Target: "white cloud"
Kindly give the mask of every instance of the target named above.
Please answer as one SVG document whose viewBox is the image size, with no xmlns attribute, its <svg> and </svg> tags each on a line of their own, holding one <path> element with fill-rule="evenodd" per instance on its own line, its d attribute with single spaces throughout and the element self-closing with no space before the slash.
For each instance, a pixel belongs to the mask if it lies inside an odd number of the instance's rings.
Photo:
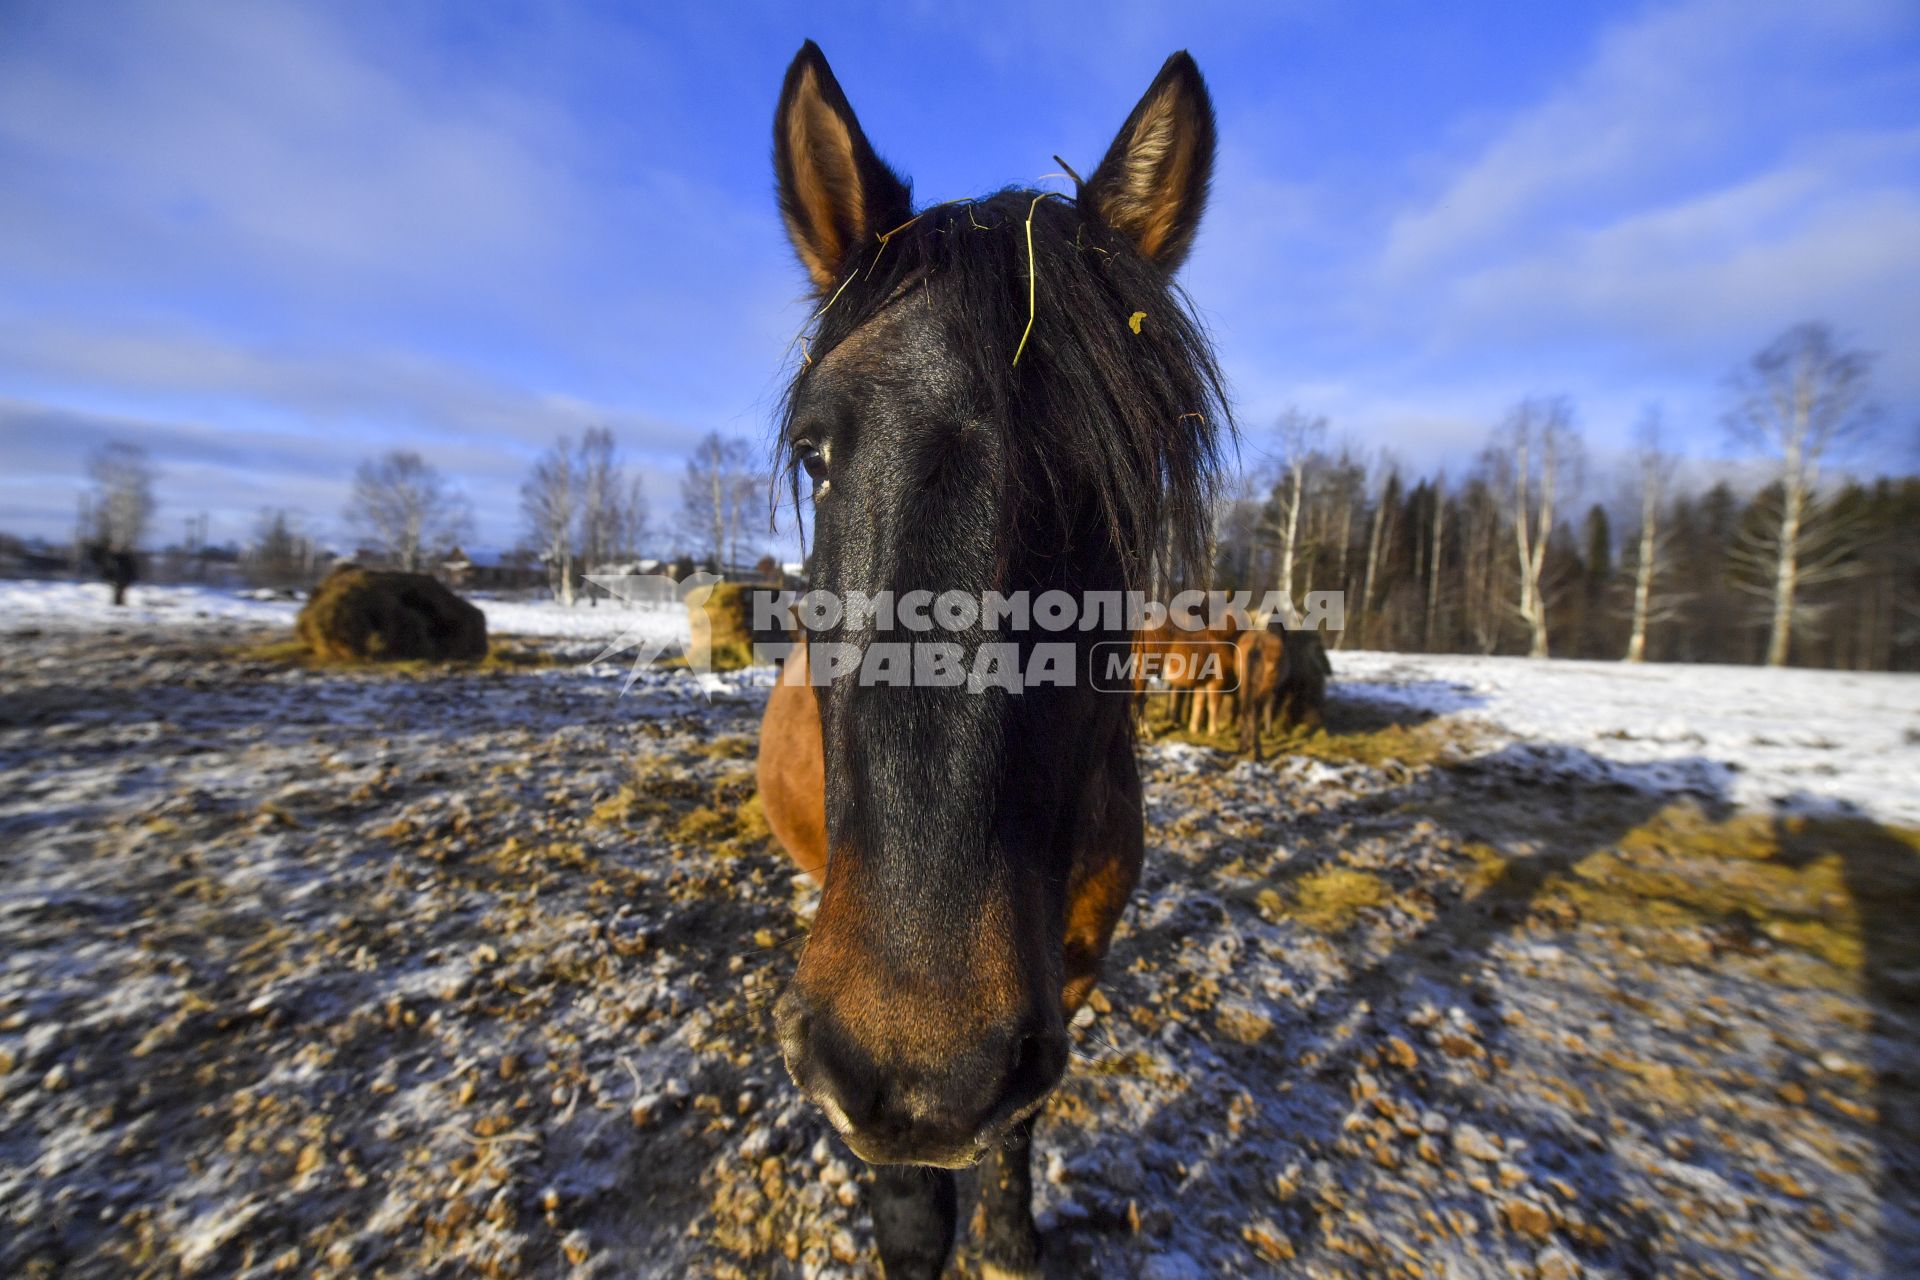
<svg viewBox="0 0 1920 1280">
<path fill-rule="evenodd" d="M 46 42 L 15 42 L 12 56 L 0 55 L 0 143 L 38 171 L 39 182 L 17 185 L 7 207 L 14 232 L 37 238 L 28 248 L 71 258 L 114 248 L 95 222 L 115 223 L 138 234 L 128 253 L 191 247 L 313 277 L 329 272 L 439 275 L 454 266 L 537 267 L 564 246 L 574 218 L 563 164 L 565 135 L 532 104 L 478 91 L 427 91 L 388 72 L 307 11 L 271 5 L 240 6 L 48 11 Z M 62 211 L 82 215 L 77 223 L 45 215 Z"/>
<path fill-rule="evenodd" d="M 630 445 L 650 450 L 679 451 L 693 435 L 688 429 L 616 404 L 598 403 L 565 392 L 539 392 L 410 353 L 327 353 L 239 344 L 177 328 L 167 330 L 13 323 L 0 319 L 0 370 L 44 384 L 118 393 L 148 403 L 193 406 L 220 400 L 236 410 L 263 410 L 279 420 L 330 433 L 344 426 L 380 440 L 400 431 L 412 436 L 541 448 L 557 435 L 599 424 L 616 426 Z"/>
<path fill-rule="evenodd" d="M 1599 448 L 1624 446 L 1642 404 L 1661 400 L 1693 450 L 1717 452 L 1724 372 L 1791 322 L 1822 318 L 1880 356 L 1876 383 L 1897 417 L 1920 403 L 1920 136 L 1897 88 L 1914 74 L 1886 55 L 1920 14 L 1870 1 L 1819 7 L 1702 0 L 1651 9 L 1610 29 L 1548 95 L 1498 121 L 1440 125 L 1466 144 L 1441 157 L 1390 157 L 1373 190 L 1405 189 L 1392 161 L 1431 172 L 1427 195 L 1409 203 L 1340 189 L 1274 202 L 1243 182 L 1224 188 L 1228 247 L 1210 261 L 1203 241 L 1197 296 L 1236 303 L 1220 334 L 1253 442 L 1282 405 L 1298 402 L 1369 444 L 1394 446 L 1414 461 L 1465 463 L 1509 404 L 1530 392 L 1570 392 Z"/>
<path fill-rule="evenodd" d="M 529 362 L 570 365 L 611 382 L 665 384 L 663 400 L 731 412 L 746 407 L 708 371 L 750 361 L 771 371 L 791 318 L 784 305 L 795 289 L 764 187 L 744 201 L 686 163 L 685 104 L 656 104 L 672 87 L 622 77 L 623 107 L 644 122 L 598 120 L 590 130 L 563 108 L 572 99 L 530 70 L 480 76 L 385 7 L 360 14 L 261 3 L 230 7 L 49 8 L 29 40 L 0 41 L 0 253 L 1 312 L 98 314 L 102 305 L 159 322 L 212 315 L 253 332 L 386 349 L 496 348 Z M 570 25 L 547 55 L 570 67 L 616 43 L 636 74 L 647 64 L 630 26 Z"/>
<path fill-rule="evenodd" d="M 1772 128 L 1786 136 L 1819 111 L 1837 53 L 1879 38 L 1909 21 L 1900 8 L 1880 0 L 1848 0 L 1813 6 L 1782 0 L 1698 0 L 1660 9 L 1607 31 L 1590 63 L 1564 87 L 1490 137 L 1428 203 L 1397 216 L 1388 232 L 1381 265 L 1391 277 L 1442 267 L 1460 255 L 1496 246 L 1537 218 L 1573 222 L 1610 214 L 1654 192 L 1721 169 Z"/>
<path fill-rule="evenodd" d="M 1728 360 L 1730 343 L 1749 347 L 1799 319 L 1830 319 L 1869 345 L 1888 348 L 1882 372 L 1902 394 L 1920 395 L 1920 356 L 1906 339 L 1920 331 L 1920 192 L 1890 179 L 1920 166 L 1920 130 L 1880 136 L 1844 155 L 1845 148 L 1687 199 L 1638 211 L 1602 226 L 1537 236 L 1532 243 L 1436 283 L 1434 309 L 1445 321 L 1437 346 L 1454 350 L 1469 344 L 1569 341 L 1627 344 L 1658 351 L 1666 361 Z"/>
</svg>

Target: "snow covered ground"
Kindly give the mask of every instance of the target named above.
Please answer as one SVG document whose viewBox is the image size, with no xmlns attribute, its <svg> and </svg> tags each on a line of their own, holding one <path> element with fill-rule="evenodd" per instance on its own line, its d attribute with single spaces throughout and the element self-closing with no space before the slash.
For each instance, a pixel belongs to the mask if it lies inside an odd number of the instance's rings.
<svg viewBox="0 0 1920 1280">
<path fill-rule="evenodd" d="M 1920 826 L 1920 676 L 1705 665 L 1652 664 L 1338 651 L 1333 697 L 1463 719 L 1484 728 L 1497 743 L 1523 744 L 1537 770 L 1601 769 L 1601 783 L 1658 777 L 1665 788 L 1718 795 L 1747 806 L 1826 811 L 1853 809 L 1885 821 Z M 127 608 L 113 609 L 106 586 L 95 583 L 0 580 L 0 625 L 82 630 L 227 623 L 290 627 L 299 603 L 198 586 L 135 586 Z M 597 605 L 495 599 L 476 595 L 492 634 L 609 642 L 631 631 L 673 645 L 685 641 L 687 624 L 682 609 L 633 607 L 603 600 Z M 1608 769 L 1610 764 L 1665 767 L 1662 771 Z"/>
<path fill-rule="evenodd" d="M 114 608 L 108 587 L 101 583 L 33 580 L 0 580 L 0 624 L 9 628 L 34 627 L 80 630 L 230 623 L 263 626 L 292 626 L 300 601 L 260 597 L 253 593 L 198 585 L 134 585 L 126 607 Z M 684 641 L 687 624 L 682 608 L 647 608 L 602 599 L 595 605 L 583 599 L 570 609 L 552 601 L 500 600 L 480 593 L 470 597 L 486 614 L 490 634 L 609 641 L 632 629 L 669 641 Z"/>
<path fill-rule="evenodd" d="M 1608 764 L 1665 765 L 1667 789 L 1721 793 L 1740 805 L 1819 811 L 1854 809 L 1883 821 L 1920 826 L 1920 676 L 1712 665 L 1653 664 L 1344 651 L 1334 654 L 1334 696 L 1457 716 L 1485 725 L 1498 739 L 1526 745 L 1543 771 L 1599 768 L 1604 782 L 1652 776 L 1645 769 L 1613 770 Z"/>
<path fill-rule="evenodd" d="M 105 606 L 23 617 L 14 605 L 0 625 L 0 1275 L 399 1275 L 845 1279 L 877 1273 L 860 1167 L 781 1070 L 769 1012 L 817 899 L 768 837 L 752 774 L 763 672 L 697 683 L 684 672 L 651 672 L 623 698 L 619 665 L 318 671 L 253 657 L 233 643 L 248 609 L 180 595 L 168 626 L 95 625 Z M 1728 785 L 1765 801 L 1797 776 L 1770 748 L 1836 764 L 1828 780 L 1863 798 L 1910 757 L 1911 683 L 1839 675 L 1341 654 L 1327 735 L 1267 764 L 1164 738 L 1142 747 L 1148 865 L 1036 1139 L 1036 1202 L 1051 1275 L 1633 1278 L 1654 1275 L 1920 1275 L 1920 1020 L 1913 1015 L 1920 837 L 1862 822 L 1718 816 Z M 587 646 L 557 638 L 530 645 L 567 659 Z M 979 1274 L 964 1239 L 956 1275 Z"/>
</svg>

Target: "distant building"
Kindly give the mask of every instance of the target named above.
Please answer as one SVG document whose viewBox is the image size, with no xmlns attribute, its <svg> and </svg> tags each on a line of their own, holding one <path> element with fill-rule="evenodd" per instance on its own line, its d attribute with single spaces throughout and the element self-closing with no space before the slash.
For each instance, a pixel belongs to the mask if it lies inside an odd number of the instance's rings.
<svg viewBox="0 0 1920 1280">
<path fill-rule="evenodd" d="M 546 587 L 548 571 L 534 553 L 518 550 L 505 553 L 482 553 L 471 555 L 456 545 L 439 565 L 437 575 L 454 588 L 464 590 L 517 591 Z"/>
</svg>

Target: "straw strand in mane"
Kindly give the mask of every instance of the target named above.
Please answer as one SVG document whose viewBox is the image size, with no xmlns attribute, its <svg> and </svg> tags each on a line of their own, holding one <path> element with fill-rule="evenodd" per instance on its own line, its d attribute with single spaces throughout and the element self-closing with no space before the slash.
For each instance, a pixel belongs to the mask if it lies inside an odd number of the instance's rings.
<svg viewBox="0 0 1920 1280">
<path fill-rule="evenodd" d="M 1048 508 L 1069 519 L 1069 494 L 1091 502 L 1124 562 L 1129 588 L 1141 586 L 1161 529 L 1167 530 L 1176 556 L 1202 563 L 1223 450 L 1232 430 L 1223 383 L 1205 332 L 1176 284 L 1068 196 L 1011 188 L 983 199 L 932 206 L 882 236 L 848 262 L 805 338 L 805 356 L 786 391 L 781 465 L 793 472 L 791 410 L 795 394 L 828 353 L 888 307 L 923 304 L 956 330 L 951 349 L 966 358 L 984 417 L 1017 423 L 1007 451 L 1010 489 L 1025 512 Z"/>
</svg>

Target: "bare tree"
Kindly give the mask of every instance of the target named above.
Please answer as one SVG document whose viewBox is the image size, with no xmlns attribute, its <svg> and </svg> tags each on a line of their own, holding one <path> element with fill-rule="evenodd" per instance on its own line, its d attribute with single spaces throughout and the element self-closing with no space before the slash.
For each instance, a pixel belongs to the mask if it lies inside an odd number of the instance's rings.
<svg viewBox="0 0 1920 1280">
<path fill-rule="evenodd" d="M 1671 532 L 1663 522 L 1675 457 L 1663 447 L 1664 423 L 1658 408 L 1648 408 L 1636 430 L 1638 441 L 1636 468 L 1640 517 L 1633 553 L 1635 562 L 1632 596 L 1632 620 L 1625 660 L 1633 663 L 1644 662 L 1649 629 L 1654 624 L 1671 620 L 1678 615 L 1678 597 L 1661 589 L 1669 571 L 1667 550 Z"/>
<path fill-rule="evenodd" d="M 623 467 L 619 459 L 611 431 L 604 427 L 593 427 L 584 432 L 579 452 L 577 471 L 579 488 L 579 540 L 582 556 L 590 571 L 597 571 L 617 554 L 623 523 L 622 506 L 626 497 Z"/>
<path fill-rule="evenodd" d="M 465 497 L 449 487 L 439 472 L 413 451 L 398 450 L 359 464 L 344 518 L 356 537 L 371 544 L 392 562 L 408 572 L 420 571 L 430 555 L 443 554 L 467 536 L 471 524 Z"/>
<path fill-rule="evenodd" d="M 1488 447 L 1478 459 L 1477 474 L 1471 476 L 1462 497 L 1462 603 L 1469 641 L 1477 653 L 1491 654 L 1498 648 L 1507 610 L 1502 588 L 1509 578 L 1497 568 L 1501 558 L 1500 547 L 1505 535 L 1501 475 L 1506 465 L 1505 455 L 1496 447 Z"/>
<path fill-rule="evenodd" d="M 89 460 L 88 470 L 95 487 L 90 506 L 93 540 L 113 552 L 133 552 L 145 536 L 156 506 L 152 491 L 154 472 L 144 449 L 134 445 L 114 441 L 101 447 Z"/>
<path fill-rule="evenodd" d="M 246 552 L 244 562 L 249 580 L 258 585 L 285 589 L 311 582 L 316 552 L 312 540 L 300 529 L 298 521 L 284 509 L 262 509 L 256 523 L 253 539 Z"/>
<path fill-rule="evenodd" d="M 1392 536 L 1392 522 L 1396 516 L 1400 493 L 1399 462 L 1391 453 L 1383 450 L 1380 454 L 1377 471 L 1378 492 L 1374 500 L 1359 612 L 1363 644 L 1377 643 L 1377 634 L 1373 622 L 1382 545 Z"/>
<path fill-rule="evenodd" d="M 1825 512 L 1819 491 L 1822 464 L 1832 452 L 1857 440 L 1874 418 L 1867 396 L 1871 357 L 1864 352 L 1843 349 L 1825 324 L 1803 322 L 1781 335 L 1730 377 L 1736 400 L 1726 419 L 1735 443 L 1777 460 L 1778 509 L 1766 536 L 1747 549 L 1747 557 L 1768 569 L 1771 612 L 1766 664 L 1784 666 L 1790 654 L 1799 591 L 1815 576 L 1839 571 L 1845 552 L 1829 544 L 1816 563 L 1808 563 L 1809 542 L 1818 537 Z"/>
<path fill-rule="evenodd" d="M 710 433 L 695 446 L 681 483 L 681 523 L 687 535 L 704 544 L 708 557 L 715 566 L 724 566 L 738 541 L 741 520 L 760 492 L 756 478 L 750 472 L 752 452 L 745 440 Z"/>
<path fill-rule="evenodd" d="M 1430 652 L 1435 648 L 1439 612 L 1446 512 L 1448 503 L 1445 471 L 1437 472 L 1432 487 L 1432 504 L 1427 585 L 1422 630 L 1422 647 Z"/>
<path fill-rule="evenodd" d="M 631 478 L 622 508 L 622 554 L 637 559 L 643 550 L 650 531 L 650 508 L 643 477 L 636 475 Z"/>
<path fill-rule="evenodd" d="M 146 532 L 156 506 L 152 495 L 153 470 L 143 449 L 120 442 L 110 442 L 91 456 L 87 467 L 95 486 L 93 493 L 83 498 L 81 523 L 86 535 L 85 555 L 112 588 L 114 606 L 125 605 L 127 588 L 136 580 L 138 572 L 137 547 Z"/>
<path fill-rule="evenodd" d="M 579 487 L 571 441 L 565 435 L 537 459 L 532 472 L 521 488 L 521 508 L 527 523 L 530 540 L 548 567 L 550 585 L 556 599 L 569 608 L 573 603 L 574 526 Z"/>
<path fill-rule="evenodd" d="M 1279 546 L 1276 586 L 1287 612 L 1284 624 L 1292 627 L 1299 616 L 1294 604 L 1294 581 L 1300 530 L 1300 518 L 1307 491 L 1308 470 L 1311 459 L 1325 437 L 1328 423 L 1324 417 L 1309 415 L 1290 405 L 1281 415 L 1276 428 L 1282 452 L 1284 471 L 1278 495 L 1278 511 L 1275 523 Z"/>
<path fill-rule="evenodd" d="M 1529 631 L 1529 657 L 1544 658 L 1549 654 L 1547 603 L 1542 586 L 1542 574 L 1555 520 L 1556 503 L 1562 496 L 1577 447 L 1570 404 L 1564 396 L 1524 398 L 1510 413 L 1502 429 L 1511 477 L 1511 517 L 1517 556 L 1519 596 L 1515 608 Z"/>
<path fill-rule="evenodd" d="M 764 476 L 753 466 L 751 448 L 740 441 L 730 485 L 730 507 L 727 563 L 737 566 L 745 563 L 740 544 L 751 528 L 752 513 L 765 506 L 766 494 Z"/>
<path fill-rule="evenodd" d="M 1366 478 L 1364 462 L 1354 458 L 1351 447 L 1343 445 L 1337 458 L 1326 468 L 1323 477 L 1324 500 L 1330 509 L 1326 514 L 1324 535 L 1333 555 L 1332 588 L 1351 596 L 1350 572 L 1352 524 L 1355 507 L 1364 497 Z M 1343 649 L 1352 627 L 1341 629 L 1335 638 L 1335 649 Z"/>
</svg>

